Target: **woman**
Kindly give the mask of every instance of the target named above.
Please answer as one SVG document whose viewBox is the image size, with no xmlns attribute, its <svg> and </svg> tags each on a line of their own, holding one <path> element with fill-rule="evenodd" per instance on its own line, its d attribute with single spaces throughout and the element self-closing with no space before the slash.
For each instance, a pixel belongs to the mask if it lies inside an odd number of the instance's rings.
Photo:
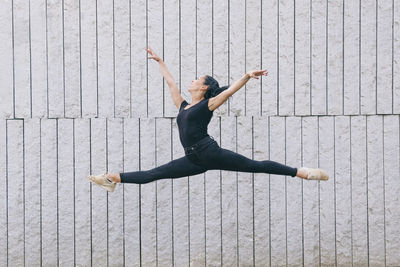
<svg viewBox="0 0 400 267">
<path fill-rule="evenodd" d="M 213 115 L 213 111 L 219 107 L 251 78 L 259 79 L 259 76 L 268 75 L 267 70 L 256 70 L 248 72 L 240 79 L 230 86 L 220 87 L 215 79 L 207 75 L 202 76 L 192 82 L 189 88 L 192 100 L 190 104 L 183 99 L 172 77 L 162 59 L 149 47 L 146 51 L 150 54 L 149 58 L 158 62 L 162 73 L 169 87 L 175 105 L 179 110 L 177 121 L 180 139 L 185 151 L 185 156 L 150 170 L 119 173 L 107 173 L 95 176 L 89 175 L 89 180 L 111 192 L 115 189 L 116 183 L 128 183 L 145 184 L 159 179 L 184 177 L 202 173 L 208 170 L 216 169 L 234 171 L 277 174 L 316 180 L 327 180 L 328 176 L 323 170 L 304 167 L 297 169 L 270 160 L 256 161 L 234 152 L 222 148 L 207 134 L 207 127 Z"/>
</svg>

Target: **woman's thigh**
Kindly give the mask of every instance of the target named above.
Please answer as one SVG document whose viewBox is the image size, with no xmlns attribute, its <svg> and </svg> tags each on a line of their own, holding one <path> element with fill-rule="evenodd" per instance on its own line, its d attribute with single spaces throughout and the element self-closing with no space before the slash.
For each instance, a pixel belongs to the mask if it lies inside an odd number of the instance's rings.
<svg viewBox="0 0 400 267">
<path fill-rule="evenodd" d="M 183 157 L 173 160 L 167 163 L 153 169 L 149 171 L 154 177 L 159 178 L 163 177 L 172 178 L 177 178 L 181 177 L 194 175 L 202 173 L 208 170 L 201 166 L 190 161 L 187 156 L 183 156 Z"/>
<path fill-rule="evenodd" d="M 209 149 L 202 159 L 205 163 L 203 164 L 209 169 L 216 169 L 245 172 L 265 173 L 285 175 L 296 176 L 297 172 L 297 168 L 294 168 L 274 161 L 268 160 L 262 160 L 260 161 L 251 159 L 245 156 L 235 152 L 225 149 L 219 147 L 217 148 Z"/>
<path fill-rule="evenodd" d="M 192 162 L 185 156 L 148 170 L 138 171 L 120 173 L 121 178 L 121 182 L 126 183 L 135 183 L 139 184 L 148 183 L 156 180 L 170 178 L 177 178 L 194 175 L 202 173 L 206 171 L 206 169 Z"/>
<path fill-rule="evenodd" d="M 264 162 L 260 161 L 253 160 L 245 156 L 227 149 L 221 148 L 219 147 L 209 151 L 206 155 L 205 161 L 208 169 L 217 169 L 234 171 L 251 172 L 261 172 L 265 171 Z"/>
</svg>

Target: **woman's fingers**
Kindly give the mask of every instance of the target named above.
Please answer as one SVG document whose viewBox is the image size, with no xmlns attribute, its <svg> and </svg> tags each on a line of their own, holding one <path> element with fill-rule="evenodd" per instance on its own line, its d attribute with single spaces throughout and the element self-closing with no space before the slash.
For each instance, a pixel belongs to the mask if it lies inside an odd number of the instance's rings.
<svg viewBox="0 0 400 267">
<path fill-rule="evenodd" d="M 268 74 L 267 70 L 265 69 L 263 70 L 255 70 L 250 73 L 251 77 L 256 79 L 260 79 L 259 78 L 258 76 L 264 75 L 267 76 Z"/>
</svg>

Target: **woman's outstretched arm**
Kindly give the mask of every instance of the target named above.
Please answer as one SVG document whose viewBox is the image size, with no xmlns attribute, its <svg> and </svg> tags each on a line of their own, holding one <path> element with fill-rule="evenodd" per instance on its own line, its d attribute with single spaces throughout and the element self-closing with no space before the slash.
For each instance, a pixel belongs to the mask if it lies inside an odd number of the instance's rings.
<svg viewBox="0 0 400 267">
<path fill-rule="evenodd" d="M 181 104 L 184 100 L 180 93 L 180 92 L 174 80 L 174 79 L 168 70 L 165 64 L 161 58 L 157 56 L 153 50 L 149 47 L 149 48 L 145 50 L 150 54 L 149 58 L 152 59 L 156 60 L 159 64 L 161 72 L 168 85 L 169 86 L 171 95 L 174 103 L 179 110 Z"/>
<path fill-rule="evenodd" d="M 178 88 L 172 76 L 168 70 L 164 62 L 161 60 L 160 62 L 159 60 L 160 69 L 170 89 L 170 92 L 174 103 L 177 108 L 179 109 L 181 104 L 184 100 L 180 93 Z"/>
<path fill-rule="evenodd" d="M 209 99 L 209 108 L 210 110 L 214 110 L 218 108 L 221 105 L 231 96 L 247 83 L 250 78 L 260 79 L 257 77 L 263 75 L 267 76 L 268 74 L 267 70 L 255 70 L 253 71 L 247 72 L 243 77 L 235 82 L 226 90 L 225 90 L 216 96 Z"/>
<path fill-rule="evenodd" d="M 248 72 L 241 78 L 235 82 L 227 89 L 224 92 L 230 96 L 234 94 L 235 93 L 247 83 L 250 78 L 260 79 L 259 78 L 258 76 L 264 75 L 267 76 L 268 74 L 267 70 L 254 70 Z"/>
</svg>

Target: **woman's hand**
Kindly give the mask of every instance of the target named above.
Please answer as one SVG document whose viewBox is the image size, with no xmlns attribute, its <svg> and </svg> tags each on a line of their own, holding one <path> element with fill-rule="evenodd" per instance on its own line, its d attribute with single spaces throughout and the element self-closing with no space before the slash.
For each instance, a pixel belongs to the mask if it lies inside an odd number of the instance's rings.
<svg viewBox="0 0 400 267">
<path fill-rule="evenodd" d="M 158 62 L 161 62 L 162 60 L 150 47 L 149 45 L 148 48 L 149 49 L 145 49 L 151 56 L 148 57 L 149 59 L 153 59 Z"/>
<path fill-rule="evenodd" d="M 256 70 L 250 71 L 247 73 L 250 77 L 251 78 L 259 79 L 258 75 L 259 76 L 263 75 L 267 76 L 268 74 L 267 70 L 265 69 L 263 70 Z"/>
</svg>

